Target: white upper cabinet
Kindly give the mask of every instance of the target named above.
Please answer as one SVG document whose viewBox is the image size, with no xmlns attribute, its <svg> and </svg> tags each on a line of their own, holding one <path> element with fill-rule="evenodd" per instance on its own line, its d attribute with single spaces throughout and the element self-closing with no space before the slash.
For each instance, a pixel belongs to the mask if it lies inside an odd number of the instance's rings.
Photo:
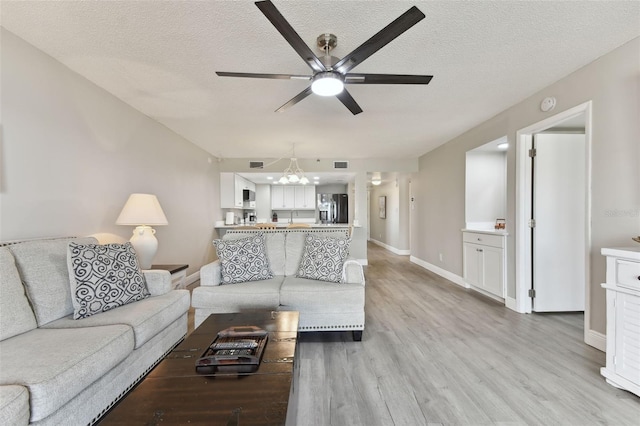
<svg viewBox="0 0 640 426">
<path fill-rule="evenodd" d="M 247 189 L 255 192 L 255 184 L 234 173 L 220 173 L 220 190 L 221 208 L 243 208 L 243 190 Z"/>
<path fill-rule="evenodd" d="M 272 210 L 288 210 L 292 209 L 299 210 L 311 210 L 315 209 L 315 186 L 293 185 L 273 185 L 271 188 L 271 206 Z"/>
<path fill-rule="evenodd" d="M 296 209 L 301 209 L 314 210 L 316 207 L 316 197 L 315 186 L 304 185 L 302 186 L 294 186 L 294 190 L 295 198 L 294 204 Z"/>
</svg>

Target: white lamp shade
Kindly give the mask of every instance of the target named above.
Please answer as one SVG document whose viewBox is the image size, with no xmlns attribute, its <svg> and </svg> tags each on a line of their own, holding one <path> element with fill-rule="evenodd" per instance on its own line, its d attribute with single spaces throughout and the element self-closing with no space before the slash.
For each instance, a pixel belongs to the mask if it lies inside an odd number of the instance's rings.
<svg viewBox="0 0 640 426">
<path fill-rule="evenodd" d="M 168 225 L 168 222 L 156 196 L 151 194 L 140 194 L 136 193 L 130 195 L 119 216 L 116 221 L 116 225 Z"/>
</svg>

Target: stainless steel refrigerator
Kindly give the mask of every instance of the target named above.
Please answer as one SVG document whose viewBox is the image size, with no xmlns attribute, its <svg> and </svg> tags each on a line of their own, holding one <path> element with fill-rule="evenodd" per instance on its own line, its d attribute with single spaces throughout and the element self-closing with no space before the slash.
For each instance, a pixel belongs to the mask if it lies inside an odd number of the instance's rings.
<svg viewBox="0 0 640 426">
<path fill-rule="evenodd" d="M 348 194 L 334 194 L 323 193 L 317 194 L 319 217 L 319 221 L 324 224 L 333 223 L 348 223 Z"/>
</svg>

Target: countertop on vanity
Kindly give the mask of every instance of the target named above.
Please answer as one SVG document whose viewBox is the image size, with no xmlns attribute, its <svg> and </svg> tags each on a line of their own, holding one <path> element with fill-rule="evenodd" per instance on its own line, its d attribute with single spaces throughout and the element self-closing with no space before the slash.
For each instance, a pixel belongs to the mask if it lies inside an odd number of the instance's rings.
<svg viewBox="0 0 640 426">
<path fill-rule="evenodd" d="M 478 229 L 464 228 L 460 231 L 465 232 L 477 233 L 491 235 L 507 236 L 509 235 L 507 231 L 506 230 L 488 229 Z"/>
</svg>

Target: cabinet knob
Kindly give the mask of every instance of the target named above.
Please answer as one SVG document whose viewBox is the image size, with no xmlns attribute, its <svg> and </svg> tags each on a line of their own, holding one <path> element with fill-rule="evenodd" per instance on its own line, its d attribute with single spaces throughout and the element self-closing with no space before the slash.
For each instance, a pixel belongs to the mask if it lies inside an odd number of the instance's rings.
<svg viewBox="0 0 640 426">
<path fill-rule="evenodd" d="M 482 241 L 482 239 L 481 238 L 477 238 L 478 241 Z"/>
<path fill-rule="evenodd" d="M 640 276 L 638 276 L 637 279 L 640 280 Z"/>
</svg>

